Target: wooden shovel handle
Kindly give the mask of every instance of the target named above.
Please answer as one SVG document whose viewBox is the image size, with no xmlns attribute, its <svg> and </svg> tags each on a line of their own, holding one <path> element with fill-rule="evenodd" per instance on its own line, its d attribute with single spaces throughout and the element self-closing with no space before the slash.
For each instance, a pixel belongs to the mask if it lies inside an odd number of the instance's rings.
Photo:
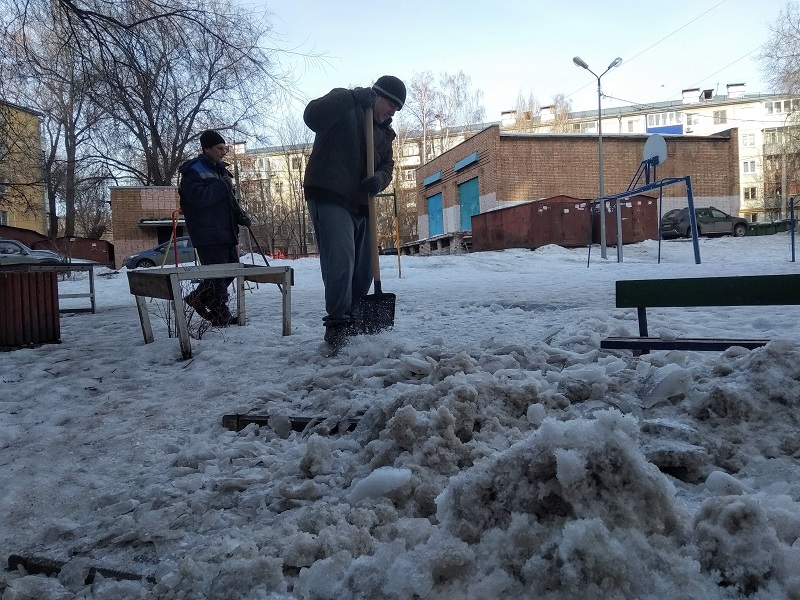
<svg viewBox="0 0 800 600">
<path fill-rule="evenodd" d="M 371 242 L 372 264 L 374 283 L 374 290 L 376 294 L 381 294 L 380 271 L 378 248 L 376 205 L 376 198 L 370 194 L 368 198 L 369 208 L 369 225 Z M 365 112 L 365 121 L 364 125 L 366 145 L 367 177 L 371 177 L 374 173 L 375 168 L 374 161 L 374 150 L 373 107 L 368 107 Z"/>
</svg>

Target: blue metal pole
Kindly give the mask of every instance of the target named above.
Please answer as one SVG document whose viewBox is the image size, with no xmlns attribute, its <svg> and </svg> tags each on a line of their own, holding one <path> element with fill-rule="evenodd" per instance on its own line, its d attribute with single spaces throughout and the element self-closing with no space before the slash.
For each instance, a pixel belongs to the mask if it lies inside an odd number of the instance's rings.
<svg viewBox="0 0 800 600">
<path fill-rule="evenodd" d="M 693 245 L 695 260 L 695 264 L 701 264 L 696 217 L 691 183 L 689 175 L 684 178 L 686 183 L 688 204 L 689 209 L 690 223 L 692 234 Z"/>
<path fill-rule="evenodd" d="M 790 225 L 791 247 L 791 262 L 795 262 L 795 224 L 794 201 L 794 197 L 790 197 Z"/>
</svg>

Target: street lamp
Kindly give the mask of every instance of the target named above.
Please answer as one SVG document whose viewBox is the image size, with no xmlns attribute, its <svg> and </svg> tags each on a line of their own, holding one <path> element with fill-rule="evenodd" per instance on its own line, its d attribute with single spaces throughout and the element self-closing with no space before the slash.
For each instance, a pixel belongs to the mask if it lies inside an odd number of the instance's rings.
<svg viewBox="0 0 800 600">
<path fill-rule="evenodd" d="M 604 180 L 603 159 L 601 101 L 602 95 L 600 78 L 613 68 L 618 66 L 623 60 L 618 56 L 607 68 L 604 72 L 598 75 L 592 71 L 584 60 L 577 56 L 575 56 L 572 61 L 575 65 L 587 70 L 595 76 L 597 80 L 598 104 L 598 123 L 599 167 L 599 196 L 601 200 L 600 225 L 600 234 L 601 258 L 607 258 L 606 245 L 605 203 L 602 199 L 604 195 Z"/>
</svg>

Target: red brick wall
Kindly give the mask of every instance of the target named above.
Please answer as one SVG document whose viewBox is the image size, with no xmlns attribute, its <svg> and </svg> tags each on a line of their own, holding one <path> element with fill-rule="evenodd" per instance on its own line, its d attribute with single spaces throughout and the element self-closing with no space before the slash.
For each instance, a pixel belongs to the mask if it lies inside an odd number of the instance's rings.
<svg viewBox="0 0 800 600">
<path fill-rule="evenodd" d="M 498 202 L 532 200 L 562 195 L 584 198 L 596 198 L 599 193 L 598 162 L 598 139 L 596 135 L 554 134 L 500 134 L 498 126 L 492 126 L 419 168 L 417 172 L 417 205 L 419 218 L 427 215 L 427 198 L 441 191 L 444 210 L 458 203 L 458 184 L 478 175 L 481 196 L 495 192 Z M 655 171 L 658 179 L 690 176 L 694 197 L 739 197 L 738 131 L 733 129 L 714 137 L 666 137 L 668 160 Z M 626 191 L 641 163 L 646 135 L 603 135 L 604 189 L 606 195 Z M 456 173 L 453 169 L 455 162 L 477 151 L 479 160 Z M 684 185 L 664 187 L 664 197 L 683 197 L 687 193 Z M 423 185 L 424 179 L 438 171 L 442 171 L 442 180 L 427 187 Z M 646 183 L 643 176 L 639 183 Z"/>
</svg>

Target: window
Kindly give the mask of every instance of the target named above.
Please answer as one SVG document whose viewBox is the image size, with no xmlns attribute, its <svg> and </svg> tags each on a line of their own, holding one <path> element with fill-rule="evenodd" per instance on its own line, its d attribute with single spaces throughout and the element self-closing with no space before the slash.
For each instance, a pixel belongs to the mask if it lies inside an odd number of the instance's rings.
<svg viewBox="0 0 800 600">
<path fill-rule="evenodd" d="M 405 143 L 402 149 L 402 155 L 406 157 L 414 156 L 418 156 L 420 153 L 420 149 L 418 144 L 414 143 Z"/>
<path fill-rule="evenodd" d="M 770 102 L 765 102 L 764 106 L 766 114 L 773 114 L 773 104 L 770 100 Z"/>
<path fill-rule="evenodd" d="M 727 123 L 727 118 L 725 110 L 713 111 L 713 122 L 715 125 L 719 124 L 723 124 Z"/>
<path fill-rule="evenodd" d="M 746 187 L 743 191 L 743 198 L 746 200 L 753 200 L 757 199 L 757 189 L 754 187 Z"/>
<path fill-rule="evenodd" d="M 773 129 L 771 130 L 764 130 L 764 141 L 765 145 L 773 145 L 777 143 L 777 131 Z"/>
<path fill-rule="evenodd" d="M 699 125 L 699 115 L 694 113 L 687 113 L 686 116 L 686 125 L 689 126 L 694 126 Z"/>
<path fill-rule="evenodd" d="M 744 161 L 743 164 L 743 173 L 748 173 L 752 174 L 755 173 L 755 161 Z"/>
<path fill-rule="evenodd" d="M 292 157 L 291 162 L 291 168 L 294 170 L 300 170 L 302 167 L 302 158 L 300 157 Z"/>
<path fill-rule="evenodd" d="M 8 226 L 8 212 L 6 211 L 0 211 L 0 225 Z"/>
<path fill-rule="evenodd" d="M 415 180 L 415 171 L 412 169 L 403 169 L 402 172 L 402 177 L 403 181 L 408 182 L 414 182 Z"/>
<path fill-rule="evenodd" d="M 755 134 L 742 134 L 742 147 L 751 147 L 755 146 Z"/>
<path fill-rule="evenodd" d="M 634 132 L 634 128 L 635 122 L 632 120 L 628 120 L 627 123 L 627 131 L 630 132 Z"/>
</svg>

